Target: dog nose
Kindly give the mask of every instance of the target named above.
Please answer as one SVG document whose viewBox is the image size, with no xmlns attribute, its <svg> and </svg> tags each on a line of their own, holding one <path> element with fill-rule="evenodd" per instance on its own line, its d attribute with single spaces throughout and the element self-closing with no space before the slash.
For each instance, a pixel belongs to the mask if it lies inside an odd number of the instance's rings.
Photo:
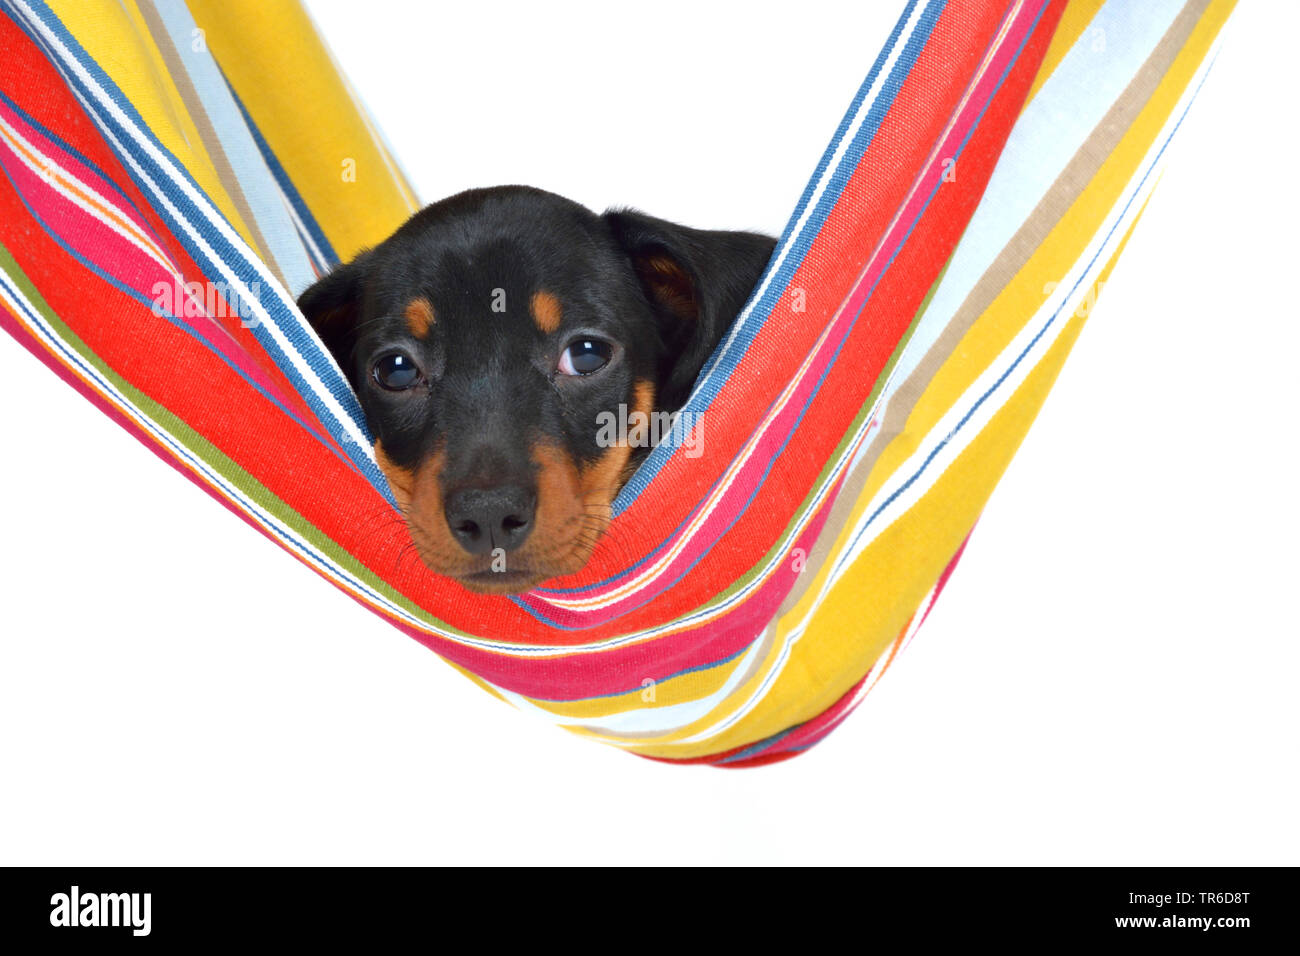
<svg viewBox="0 0 1300 956">
<path fill-rule="evenodd" d="M 489 488 L 469 488 L 454 493 L 446 499 L 444 511 L 449 528 L 453 536 L 468 553 L 478 555 L 499 548 L 508 551 L 516 549 L 524 542 L 532 528 L 535 506 L 535 495 L 530 491 L 517 485 Z"/>
</svg>

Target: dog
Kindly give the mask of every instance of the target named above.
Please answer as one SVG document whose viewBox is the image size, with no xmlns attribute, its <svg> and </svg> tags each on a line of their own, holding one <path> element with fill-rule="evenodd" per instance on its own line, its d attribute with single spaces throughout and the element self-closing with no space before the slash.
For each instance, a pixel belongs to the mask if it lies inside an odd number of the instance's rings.
<svg viewBox="0 0 1300 956">
<path fill-rule="evenodd" d="M 700 372 L 757 284 L 776 242 L 762 233 L 692 229 L 625 208 L 598 215 L 575 201 L 529 186 L 503 186 L 465 191 L 421 209 L 389 238 L 323 277 L 299 296 L 299 307 L 348 377 L 374 437 L 376 459 L 389 481 L 421 559 L 428 568 L 478 593 L 514 593 L 582 569 L 611 519 L 611 502 L 650 450 L 651 441 L 612 440 L 598 425 L 611 417 L 666 414 L 680 410 Z"/>
</svg>

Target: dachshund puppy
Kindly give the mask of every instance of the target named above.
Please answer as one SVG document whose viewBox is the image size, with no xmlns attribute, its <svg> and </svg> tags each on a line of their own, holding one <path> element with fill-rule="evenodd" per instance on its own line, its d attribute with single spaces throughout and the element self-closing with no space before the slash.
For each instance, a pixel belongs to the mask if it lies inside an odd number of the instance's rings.
<svg viewBox="0 0 1300 956">
<path fill-rule="evenodd" d="M 583 568 L 610 519 L 612 500 L 654 444 L 637 429 L 604 427 L 610 422 L 658 420 L 681 407 L 706 361 L 756 286 L 775 246 L 772 238 L 751 232 L 699 231 L 624 209 L 598 215 L 570 200 L 532 187 L 506 186 L 466 191 L 422 209 L 384 242 L 325 276 L 303 293 L 298 304 L 352 383 L 376 441 L 376 457 L 389 480 L 422 560 L 431 569 L 481 593 L 514 593 Z"/>
</svg>

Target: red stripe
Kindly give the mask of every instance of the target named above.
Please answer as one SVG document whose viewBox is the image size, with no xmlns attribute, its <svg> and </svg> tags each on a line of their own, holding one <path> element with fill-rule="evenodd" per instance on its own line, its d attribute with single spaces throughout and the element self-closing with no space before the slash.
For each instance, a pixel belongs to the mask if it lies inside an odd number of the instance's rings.
<svg viewBox="0 0 1300 956">
<path fill-rule="evenodd" d="M 375 523 L 392 512 L 369 484 L 199 345 L 114 289 L 88 282 L 84 269 L 33 227 L 11 188 L 0 190 L 0 236 L 53 309 L 118 373 L 190 425 L 345 550 L 454 628 L 519 641 L 578 644 L 678 618 L 742 576 L 770 548 L 857 412 L 973 210 L 1039 63 L 1062 3 L 1040 26 L 967 148 L 957 182 L 942 188 L 868 304 L 799 428 L 796 451 L 780 456 L 751 506 L 718 546 L 683 581 L 653 604 L 582 632 L 562 632 L 537 623 L 506 599 L 471 596 L 455 583 L 429 574 L 412 562 L 395 571 L 405 535 L 374 534 Z M 808 312 L 792 322 L 769 321 L 710 412 L 708 457 L 673 461 L 607 537 L 584 572 L 561 587 L 608 578 L 680 521 L 748 436 L 755 408 L 766 408 L 857 279 L 862 258 L 885 229 L 966 85 L 952 64 L 970 62 L 984 51 L 1005 8 L 974 0 L 951 0 L 889 114 L 791 285 L 808 290 Z M 603 653 L 562 659 L 520 660 L 415 634 L 422 642 L 501 686 L 546 695 L 590 696 L 625 689 L 627 673 L 664 673 L 676 665 L 715 660 L 751 639 L 791 587 L 784 577 L 716 628 Z M 58 131 L 127 192 L 156 233 L 167 233 L 45 58 L 12 23 L 0 17 L 0 46 L 7 54 L 5 89 L 38 121 Z M 231 336 L 262 368 L 303 419 L 315 420 L 237 318 L 225 324 Z M 163 243 L 188 279 L 202 276 L 175 241 Z M 104 408 L 156 451 L 153 441 Z"/>
<path fill-rule="evenodd" d="M 42 52 L 9 17 L 0 17 L 0 49 L 5 55 L 4 90 L 31 119 L 57 135 L 85 158 L 127 196 L 133 210 L 187 281 L 204 281 L 205 277 L 133 181 L 91 119 Z M 217 321 L 237 343 L 238 349 L 255 363 L 276 395 L 302 419 L 326 434 L 307 406 L 298 396 L 288 379 L 261 349 L 252 333 L 236 318 Z M 71 170 L 82 171 L 86 168 L 76 160 Z M 237 394 L 231 394 L 231 402 L 243 401 Z M 60 148 L 61 159 L 68 155 Z M 10 245 L 11 254 L 18 251 Z"/>
<path fill-rule="evenodd" d="M 777 460 L 754 501 L 726 537 L 686 578 L 646 607 L 628 614 L 617 622 L 619 631 L 630 631 L 674 620 L 748 572 L 786 530 L 793 504 L 807 496 L 819 469 L 845 434 L 973 212 L 1043 56 L 1063 5 L 1060 1 L 1049 8 L 963 153 L 958 181 L 944 185 L 875 292 L 805 416 L 790 453 Z M 838 206 L 808 261 L 792 282 L 821 296 L 854 280 L 843 267 L 851 250 L 870 247 L 875 235 L 855 218 L 877 198 L 870 151 L 846 188 L 846 199 Z M 620 518 L 642 534 L 644 552 L 657 543 L 663 529 L 681 521 L 679 514 L 699 499 L 688 478 L 705 473 L 704 459 L 688 461 L 678 457 L 666 467 L 652 487 Z M 753 411 L 786 381 L 779 373 L 755 374 L 742 363 L 724 394 L 709 412 L 708 437 L 739 444 L 753 426 Z M 769 322 L 745 361 L 751 363 L 771 363 L 773 353 L 785 354 L 784 338 L 801 332 L 786 322 Z M 969 35 L 968 5 L 951 5 L 935 30 L 956 32 L 938 45 L 943 57 L 954 55 L 954 43 Z M 924 158 L 932 143 L 917 146 L 907 138 L 911 120 L 891 111 L 879 135 L 891 150 L 900 142 Z M 602 569 L 609 572 L 629 564 L 628 553 L 638 554 L 634 540 L 620 524 Z M 914 73 L 899 95 L 902 110 L 919 109 L 933 93 L 926 76 Z M 916 69 L 947 78 L 951 65 L 936 56 L 922 58 Z M 1001 21 L 986 11 L 978 28 L 991 34 Z M 724 466 L 729 456 L 712 444 L 707 461 Z M 556 585 L 576 585 L 595 576 L 590 566 L 582 575 Z M 931 126 L 940 130 L 953 110 L 931 116 Z M 983 55 L 984 46 L 970 45 L 964 52 L 969 58 Z M 838 266 L 837 275 L 814 274 L 809 270 Z M 962 89 L 947 91 L 953 108 Z M 811 320 L 801 324 L 815 327 L 806 334 L 819 332 L 822 324 Z M 889 215 L 903 200 L 897 196 Z"/>
</svg>

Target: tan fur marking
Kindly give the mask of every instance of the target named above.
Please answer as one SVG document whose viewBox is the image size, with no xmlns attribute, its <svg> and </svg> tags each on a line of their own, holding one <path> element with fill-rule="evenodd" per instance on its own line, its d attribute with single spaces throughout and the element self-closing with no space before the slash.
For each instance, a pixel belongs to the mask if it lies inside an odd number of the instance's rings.
<svg viewBox="0 0 1300 956">
<path fill-rule="evenodd" d="M 521 548 L 507 555 L 506 569 L 530 575 L 522 583 L 518 577 L 497 583 L 490 574 L 467 582 L 464 577 L 490 568 L 491 555 L 468 555 L 455 539 L 446 523 L 440 479 L 444 457 L 441 449 L 413 471 L 395 467 L 377 443 L 376 457 L 394 489 L 422 561 L 434 572 L 456 578 L 467 588 L 484 594 L 514 592 L 550 579 L 574 574 L 587 564 L 612 517 L 612 500 L 631 475 L 632 448 L 625 442 L 609 448 L 596 462 L 580 469 L 564 449 L 544 442 L 533 447 L 532 458 L 536 465 L 537 500 L 533 530 Z M 631 413 L 652 414 L 656 395 L 653 383 L 645 379 L 634 382 Z"/>
<path fill-rule="evenodd" d="M 560 326 L 562 317 L 562 310 L 559 300 L 551 293 L 544 291 L 539 291 L 533 294 L 530 304 L 532 316 L 538 329 L 545 334 L 550 334 L 556 331 Z"/>
<path fill-rule="evenodd" d="M 626 443 L 612 446 L 598 461 L 583 470 L 582 475 L 583 498 L 589 507 L 603 508 L 608 514 L 613 499 L 632 474 L 631 449 Z M 656 394 L 653 383 L 647 380 L 637 380 L 633 387 L 633 401 L 628 413 L 630 417 L 638 413 L 648 416 L 652 413 Z"/>
<path fill-rule="evenodd" d="M 415 472 L 408 506 L 404 509 L 408 526 L 421 559 L 430 569 L 440 574 L 456 576 L 478 570 L 470 556 L 466 554 L 452 536 L 445 518 L 440 478 L 446 453 L 440 448 L 420 464 Z"/>
<path fill-rule="evenodd" d="M 424 339 L 435 320 L 433 308 L 429 301 L 424 298 L 417 298 L 408 303 L 404 311 L 404 315 L 409 329 L 414 337 Z"/>
<path fill-rule="evenodd" d="M 655 384 L 651 381 L 644 379 L 634 381 L 633 392 L 634 410 L 648 415 L 652 412 L 656 396 Z"/>
<path fill-rule="evenodd" d="M 539 572 L 539 580 L 571 573 L 583 567 L 604 525 L 599 515 L 588 517 L 584 512 L 580 474 L 569 455 L 558 447 L 542 444 L 534 448 L 533 457 L 538 466 L 537 479 L 537 506 L 534 529 L 525 545 L 523 557 Z"/>
</svg>

